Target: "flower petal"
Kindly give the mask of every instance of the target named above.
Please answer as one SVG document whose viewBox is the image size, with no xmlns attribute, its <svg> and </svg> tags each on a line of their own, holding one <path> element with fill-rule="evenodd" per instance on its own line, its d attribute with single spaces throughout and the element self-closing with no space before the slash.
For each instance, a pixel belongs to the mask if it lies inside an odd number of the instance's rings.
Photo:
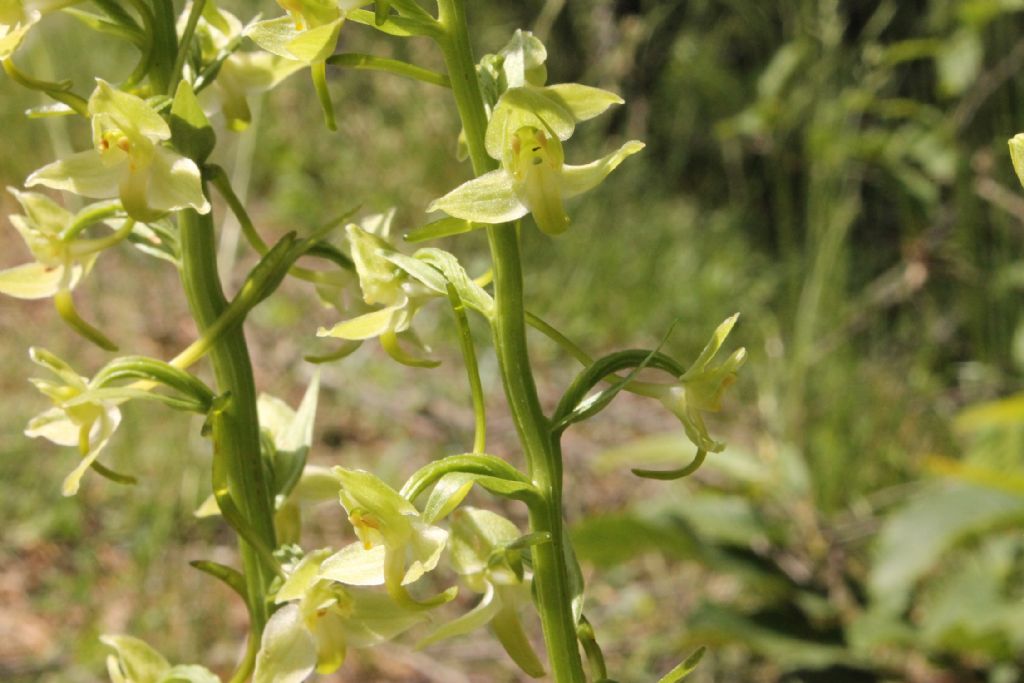
<svg viewBox="0 0 1024 683">
<path fill-rule="evenodd" d="M 528 210 L 514 190 L 514 180 L 511 174 L 502 168 L 466 182 L 435 201 L 428 207 L 428 211 L 443 211 L 454 217 L 478 223 L 497 224 L 513 221 L 527 214 Z"/>
<path fill-rule="evenodd" d="M 703 371 L 717 353 L 732 330 L 739 317 L 739 313 L 735 313 L 724 321 L 718 326 L 698 357 L 683 376 L 681 377 L 684 381 Z"/>
<path fill-rule="evenodd" d="M 253 683 L 302 683 L 314 672 L 317 662 L 317 653 L 315 640 L 304 624 L 298 604 L 289 604 L 275 612 L 265 627 L 256 661 Z"/>
<path fill-rule="evenodd" d="M 99 152 L 95 150 L 88 150 L 74 154 L 45 166 L 32 173 L 24 182 L 27 187 L 41 185 L 54 189 L 66 191 L 90 198 L 114 198 L 119 196 L 119 185 L 123 176 L 128 171 L 127 160 L 123 163 L 108 165 L 104 163 Z"/>
<path fill-rule="evenodd" d="M 449 534 L 442 528 L 421 523 L 414 525 L 415 532 L 412 538 L 411 560 L 402 580 L 402 585 L 407 585 L 413 583 L 426 573 L 434 569 L 438 564 L 443 551 L 446 547 Z"/>
<path fill-rule="evenodd" d="M 633 140 L 626 143 L 618 150 L 589 164 L 578 166 L 564 165 L 561 179 L 564 198 L 568 198 L 586 192 L 599 184 L 627 158 L 643 149 L 646 145 L 639 141 Z"/>
<path fill-rule="evenodd" d="M 510 137 L 521 128 L 528 127 L 546 131 L 562 140 L 569 139 L 575 128 L 575 118 L 570 110 L 556 97 L 549 95 L 547 88 L 527 87 L 508 89 L 501 97 L 495 106 L 485 134 L 485 145 L 488 153 L 492 158 L 501 160 L 510 148 Z"/>
<path fill-rule="evenodd" d="M 409 610 L 397 604 L 388 596 L 375 591 L 360 589 L 350 589 L 349 594 L 352 600 L 352 617 L 347 625 L 348 642 L 352 647 L 361 648 L 369 647 L 394 638 L 411 627 L 427 618 L 422 610 Z"/>
<path fill-rule="evenodd" d="M 320 579 L 319 574 L 320 566 L 333 552 L 328 549 L 321 549 L 307 554 L 292 571 L 275 596 L 275 602 L 279 604 L 301 599 L 310 589 L 313 583 Z"/>
<path fill-rule="evenodd" d="M 301 33 L 296 27 L 295 23 L 288 15 L 269 20 L 257 22 L 248 27 L 245 34 L 262 49 L 278 56 L 293 60 L 296 58 L 288 51 L 288 45 Z"/>
<path fill-rule="evenodd" d="M 40 19 L 40 13 L 36 11 L 28 12 L 28 18 L 23 22 L 16 23 L 12 26 L 6 25 L 0 25 L 0 59 L 7 59 L 17 48 L 30 28 Z M 20 9 L 15 9 L 15 11 L 20 13 Z"/>
<path fill-rule="evenodd" d="M 544 89 L 547 95 L 558 100 L 563 107 L 570 111 L 577 122 L 581 122 L 594 118 L 607 110 L 610 106 L 623 104 L 624 100 L 618 95 L 609 91 L 575 83 L 565 83 L 548 86 Z"/>
<path fill-rule="evenodd" d="M 58 233 L 70 225 L 73 220 L 72 214 L 60 205 L 45 195 L 33 192 L 22 192 L 10 186 L 9 191 L 21 205 L 25 214 L 33 228 L 42 232 L 53 234 Z"/>
<path fill-rule="evenodd" d="M 58 290 L 66 269 L 59 267 L 50 267 L 38 262 L 34 262 L 0 271 L 0 293 L 21 299 L 38 299 L 52 297 Z M 77 269 L 80 275 L 81 268 Z"/>
<path fill-rule="evenodd" d="M 195 162 L 167 148 L 157 146 L 150 170 L 150 180 L 147 195 L 147 204 L 151 209 L 161 212 L 192 208 L 201 214 L 209 213 L 211 207 L 203 192 L 200 172 Z"/>
<path fill-rule="evenodd" d="M 334 51 L 337 44 L 339 34 L 343 19 L 340 18 L 329 23 L 300 33 L 286 45 L 286 49 L 293 58 L 308 64 L 325 61 Z"/>
<path fill-rule="evenodd" d="M 42 437 L 60 446 L 76 446 L 79 442 L 80 427 L 72 422 L 62 409 L 54 407 L 32 418 L 25 429 L 25 435 L 31 438 Z"/>
<path fill-rule="evenodd" d="M 330 336 L 348 340 L 363 340 L 379 336 L 394 328 L 404 306 L 392 306 L 375 311 L 338 323 L 330 329 L 324 328 L 317 329 L 317 337 Z"/>
<path fill-rule="evenodd" d="M 120 671 L 131 683 L 157 683 L 171 667 L 168 661 L 158 652 L 142 640 L 133 637 L 121 635 L 102 635 L 99 640 L 116 651 Z"/>
<path fill-rule="evenodd" d="M 320 568 L 320 578 L 327 579 L 349 585 L 364 586 L 384 584 L 385 547 L 381 545 L 366 549 L 361 542 L 355 542 L 345 547 L 324 561 Z"/>
<path fill-rule="evenodd" d="M 416 648 L 421 649 L 445 639 L 464 635 L 484 626 L 492 620 L 502 608 L 501 603 L 495 599 L 496 595 L 494 584 L 486 583 L 486 592 L 480 602 L 470 611 L 445 624 L 440 626 L 416 643 Z"/>
<path fill-rule="evenodd" d="M 107 407 L 105 415 L 94 423 L 89 435 L 89 450 L 75 469 L 67 475 L 62 484 L 62 493 L 65 497 L 74 495 L 78 492 L 81 478 L 96 459 L 109 440 L 120 421 L 120 411 L 115 407 Z"/>
<path fill-rule="evenodd" d="M 169 140 L 171 136 L 170 128 L 163 118 L 142 99 L 134 95 L 118 90 L 102 79 L 97 79 L 97 87 L 89 101 L 89 111 L 91 115 L 107 115 L 121 131 L 130 136 L 141 136 L 153 141 Z"/>
</svg>

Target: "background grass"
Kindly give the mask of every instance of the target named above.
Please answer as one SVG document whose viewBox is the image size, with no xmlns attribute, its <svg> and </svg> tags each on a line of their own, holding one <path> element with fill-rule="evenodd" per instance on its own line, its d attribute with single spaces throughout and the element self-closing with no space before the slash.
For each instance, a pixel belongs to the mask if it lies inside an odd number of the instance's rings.
<svg viewBox="0 0 1024 683">
<path fill-rule="evenodd" d="M 528 305 L 594 353 L 655 343 L 676 319 L 670 353 L 689 360 L 724 316 L 742 312 L 734 343 L 747 345 L 751 357 L 715 431 L 731 443 L 692 483 L 637 482 L 627 468 L 686 459 L 679 426 L 656 405 L 626 396 L 599 420 L 567 435 L 567 507 L 589 580 L 591 613 L 615 676 L 624 681 L 652 681 L 700 642 L 712 646 L 697 681 L 1018 681 L 1024 640 L 1019 529 L 1020 409 L 953 422 L 961 410 L 1017 391 L 1024 352 L 1020 323 L 1023 204 L 1004 141 L 1024 125 L 1021 94 L 1023 7 L 1009 0 L 923 0 L 882 2 L 705 0 L 553 0 L 475 4 L 471 18 L 477 54 L 499 50 L 515 27 L 532 27 L 548 41 L 550 82 L 578 81 L 620 91 L 628 105 L 580 129 L 567 150 L 569 161 L 587 161 L 633 136 L 649 144 L 596 193 L 572 205 L 573 228 L 558 240 L 524 230 Z M 194 520 L 190 512 L 205 496 L 209 453 L 195 422 L 148 407 L 131 406 L 107 457 L 113 467 L 139 475 L 140 485 L 124 489 L 90 476 L 76 499 L 61 499 L 58 486 L 74 455 L 20 435 L 25 422 L 44 405 L 28 384 L 27 346 L 45 345 L 88 374 L 104 357 L 65 330 L 45 303 L 4 302 L 0 351 L 0 512 L 5 520 L 0 565 L 0 677 L 14 681 L 92 681 L 102 671 L 98 633 L 123 630 L 147 639 L 173 659 L 229 669 L 245 626 L 244 607 L 184 562 L 201 557 L 231 562 L 233 540 L 217 523 Z M 325 132 L 306 77 L 297 74 L 262 101 L 255 125 L 241 137 L 222 132 L 219 162 L 248 178 L 249 207 L 265 237 L 311 229 L 359 203 L 367 213 L 397 206 L 399 233 L 423 223 L 423 206 L 467 177 L 453 156 L 458 123 L 447 92 L 387 76 L 345 72 L 331 76 L 341 130 Z M 442 309 L 425 311 L 424 335 L 445 364 L 428 372 L 395 367 L 372 344 L 326 371 L 313 461 L 371 467 L 396 483 L 426 459 L 465 449 L 473 425 L 449 322 Z M 124 249 L 104 256 L 76 299 L 127 350 L 168 358 L 194 335 L 172 268 Z M 323 348 L 311 333 L 336 319 L 299 283 L 291 283 L 257 310 L 247 329 L 260 388 L 296 403 L 311 372 L 301 355 Z M 501 651 L 485 635 L 418 653 L 400 644 L 354 655 L 335 680 L 516 680 Z M 38 100 L 5 81 L 0 118 L 6 132 L 0 182 L 17 187 L 32 169 L 87 142 L 88 131 L 60 120 L 26 121 L 21 112 Z M 54 17 L 17 58 L 35 73 L 72 76 L 82 92 L 94 72 L 116 81 L 131 69 L 131 51 L 108 53 L 69 18 Z M 440 69 L 439 57 L 423 40 L 398 44 L 355 25 L 345 27 L 341 49 L 398 57 Z M 576 368 L 543 338 L 532 339 L 543 400 L 551 406 Z M 519 461 L 493 363 L 486 353 L 481 364 L 494 418 L 493 450 Z M 309 546 L 343 544 L 347 534 L 339 508 L 314 513 Z M 446 242 L 475 273 L 487 268 L 484 239 L 477 233 Z M 253 255 L 228 241 L 223 257 L 238 281 Z M 2 266 L 25 257 L 13 229 L 0 233 Z"/>
</svg>

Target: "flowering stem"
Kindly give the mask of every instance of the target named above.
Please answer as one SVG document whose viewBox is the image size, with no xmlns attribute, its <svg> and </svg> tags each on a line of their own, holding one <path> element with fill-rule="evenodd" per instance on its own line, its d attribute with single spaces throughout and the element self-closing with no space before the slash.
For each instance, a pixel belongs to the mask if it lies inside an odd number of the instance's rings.
<svg viewBox="0 0 1024 683">
<path fill-rule="evenodd" d="M 188 19 L 180 40 L 175 61 L 172 69 L 170 82 L 167 94 L 173 97 L 179 81 L 182 76 L 183 69 L 197 25 L 205 7 L 206 0 L 194 0 Z"/>
<path fill-rule="evenodd" d="M 530 507 L 531 532 L 550 534 L 551 542 L 538 545 L 533 550 L 534 579 L 538 606 L 554 682 L 560 683 L 582 683 L 585 679 L 577 641 L 565 547 L 566 540 L 562 517 L 562 461 L 549 436 L 549 426 L 541 408 L 528 356 L 523 296 L 523 281 L 517 235 L 513 224 L 488 227 L 488 238 L 494 264 L 496 311 L 492 324 L 496 348 L 507 398 L 527 461 L 530 477 L 541 497 L 541 503 Z M 484 142 L 487 121 L 468 38 L 468 29 L 462 0 L 437 0 L 442 34 L 438 41 L 442 49 L 453 92 L 465 132 L 474 171 L 479 176 L 497 166 L 486 153 Z"/>
<path fill-rule="evenodd" d="M 210 351 L 219 394 L 230 393 L 230 402 L 214 423 L 214 457 L 221 460 L 226 476 L 229 493 L 248 525 L 259 538 L 263 547 L 276 548 L 271 496 L 261 463 L 259 426 L 252 370 L 244 334 L 239 325 L 220 331 Z M 191 209 L 180 213 L 179 224 L 182 259 L 181 277 L 191 310 L 201 334 L 215 326 L 228 305 L 222 290 L 216 264 L 215 234 L 211 214 L 200 215 Z M 275 572 L 251 545 L 240 541 L 251 623 L 251 638 L 258 642 L 268 617 L 265 595 Z"/>
</svg>

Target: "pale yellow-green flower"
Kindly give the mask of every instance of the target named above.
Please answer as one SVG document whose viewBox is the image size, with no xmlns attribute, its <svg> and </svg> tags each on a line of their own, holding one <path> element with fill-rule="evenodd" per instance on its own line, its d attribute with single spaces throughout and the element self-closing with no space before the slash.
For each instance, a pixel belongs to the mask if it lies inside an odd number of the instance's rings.
<svg viewBox="0 0 1024 683">
<path fill-rule="evenodd" d="M 31 380 L 38 390 L 52 400 L 54 406 L 31 419 L 24 433 L 30 437 L 42 437 L 62 446 L 77 446 L 82 460 L 65 479 L 61 491 L 66 497 L 77 493 L 82 477 L 109 441 L 122 419 L 118 405 L 133 394 L 129 389 L 96 392 L 97 387 L 88 379 L 77 374 L 68 364 L 44 349 L 32 348 L 30 354 L 31 360 L 55 374 L 58 381 L 35 378 Z"/>
<path fill-rule="evenodd" d="M 29 30 L 40 20 L 43 15 L 77 3 L 82 0 L 0 0 L 0 60 L 9 58 L 20 44 Z"/>
<path fill-rule="evenodd" d="M 320 573 L 321 577 L 352 586 L 385 585 L 390 595 L 405 606 L 416 604 L 405 591 L 404 586 L 413 583 L 437 566 L 448 539 L 448 532 L 424 520 L 415 506 L 374 475 L 365 471 L 336 467 L 332 470 L 341 483 L 340 498 L 359 540 L 345 547 L 324 561 Z M 455 593 L 452 588 L 423 605 L 436 605 L 451 599 Z"/>
<path fill-rule="evenodd" d="M 92 123 L 94 148 L 52 163 L 32 173 L 26 181 L 27 186 L 41 185 L 93 198 L 119 198 L 128 214 L 137 220 L 151 221 L 170 211 L 192 208 L 201 213 L 208 213 L 211 207 L 203 192 L 199 167 L 192 161 L 163 144 L 171 138 L 170 128 L 161 116 L 141 98 L 118 90 L 99 78 L 97 86 L 88 103 L 88 110 Z"/>
<path fill-rule="evenodd" d="M 243 34 L 246 28 L 236 16 L 208 2 L 195 28 L 194 40 L 206 64 L 222 57 L 215 79 L 197 95 L 205 114 L 211 116 L 218 112 L 223 114 L 230 128 L 237 131 L 246 128 L 251 121 L 252 115 L 248 101 L 249 97 L 272 89 L 290 75 L 303 67 L 302 63 L 262 51 L 250 52 L 233 49 L 233 45 Z M 191 9 L 189 2 L 178 20 L 178 33 L 184 32 Z M 189 70 L 187 74 L 191 77 L 197 76 Z"/>
<path fill-rule="evenodd" d="M 275 603 L 282 606 L 272 615 L 264 631 L 254 673 L 254 683 L 302 683 L 315 671 L 321 674 L 329 674 L 341 667 L 349 648 L 367 648 L 392 639 L 424 619 L 422 610 L 413 610 L 399 606 L 386 595 L 363 589 L 347 587 L 321 577 L 321 565 L 333 552 L 328 549 L 322 549 L 308 554 L 292 566 L 286 568 L 287 578 L 274 597 Z"/>
<path fill-rule="evenodd" d="M 0 293 L 23 299 L 35 299 L 52 297 L 61 289 L 73 289 L 83 276 L 89 272 L 99 252 L 111 243 L 111 238 L 84 239 L 78 238 L 64 240 L 61 233 L 73 223 L 74 215 L 44 195 L 8 188 L 22 206 L 23 214 L 14 214 L 7 217 L 21 236 L 35 261 L 0 271 Z"/>
<path fill-rule="evenodd" d="M 721 452 L 726 445 L 711 438 L 704 423 L 702 412 L 716 412 L 720 410 L 723 393 L 735 382 L 737 370 L 746 362 L 746 348 L 739 348 L 720 364 L 712 367 L 711 362 L 717 354 L 738 319 L 739 314 L 735 314 L 720 324 L 695 362 L 678 379 L 677 383 L 661 388 L 658 399 L 679 418 L 689 439 L 700 449 L 709 452 Z"/>
<path fill-rule="evenodd" d="M 578 166 L 565 164 L 562 142 L 571 136 L 577 123 L 594 117 L 623 100 L 613 93 L 577 84 L 563 84 L 541 87 L 525 82 L 521 86 L 507 89 L 497 102 L 487 127 L 485 143 L 488 154 L 502 163 L 501 168 L 468 181 L 432 203 L 427 210 L 440 210 L 454 217 L 475 223 L 490 224 L 509 222 L 532 213 L 539 228 L 550 235 L 566 231 L 570 221 L 564 209 L 564 200 L 595 188 L 626 158 L 642 150 L 645 144 L 636 140 L 627 142 L 616 151 L 591 163 Z"/>
</svg>

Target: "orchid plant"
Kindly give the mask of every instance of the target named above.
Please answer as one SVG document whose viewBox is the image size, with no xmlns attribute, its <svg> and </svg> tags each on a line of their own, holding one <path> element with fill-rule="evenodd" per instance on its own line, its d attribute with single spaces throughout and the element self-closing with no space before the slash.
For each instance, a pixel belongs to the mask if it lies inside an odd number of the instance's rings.
<svg viewBox="0 0 1024 683">
<path fill-rule="evenodd" d="M 35 260 L 0 272 L 0 293 L 27 299 L 52 298 L 70 329 L 114 354 L 116 343 L 76 314 L 74 287 L 95 268 L 102 252 L 127 244 L 175 264 L 200 336 L 169 361 L 135 355 L 115 355 L 89 379 L 43 348 L 30 356 L 53 376 L 33 381 L 52 405 L 31 421 L 25 434 L 76 448 L 79 458 L 62 486 L 63 495 L 75 495 L 89 470 L 124 485 L 135 481 L 100 462 L 122 418 L 119 406 L 128 400 L 153 400 L 203 417 L 203 433 L 212 443 L 212 491 L 196 515 L 220 518 L 239 535 L 239 558 L 235 567 L 204 560 L 192 564 L 232 588 L 247 606 L 250 624 L 247 645 L 228 681 L 290 682 L 339 669 L 350 651 L 414 634 L 418 648 L 487 627 L 523 673 L 564 683 L 610 680 L 594 626 L 585 615 L 585 585 L 563 522 L 561 436 L 571 425 L 594 417 L 623 390 L 657 399 L 679 418 L 697 454 L 687 466 L 668 472 L 633 470 L 638 476 L 670 480 L 688 475 L 725 445 L 710 436 L 702 413 L 716 411 L 746 357 L 743 348 L 712 365 L 737 319 L 727 318 L 689 368 L 659 349 L 620 351 L 594 360 L 553 326 L 527 311 L 518 234 L 534 226 L 552 238 L 571 228 L 572 199 L 598 186 L 644 143 L 632 139 L 590 164 L 568 165 L 565 150 L 577 126 L 625 102 L 615 93 L 576 83 L 547 84 L 547 51 L 536 35 L 516 30 L 505 46 L 474 61 L 463 0 L 437 0 L 435 13 L 416 0 L 279 0 L 279 16 L 236 18 L 211 0 L 192 0 L 177 17 L 170 0 L 63 0 L 0 0 L 0 61 L 12 82 L 50 98 L 46 113 L 73 117 L 92 132 L 92 146 L 41 167 L 11 192 L 23 210 L 9 218 Z M 272 89 L 295 72 L 308 68 L 329 129 L 338 126 L 327 84 L 327 69 L 366 68 L 450 90 L 460 119 L 459 156 L 472 161 L 469 179 L 421 209 L 440 214 L 405 232 L 410 244 L 484 229 L 492 256 L 491 270 L 471 276 L 453 253 L 431 246 L 410 252 L 391 237 L 392 211 L 368 215 L 302 239 L 293 234 L 266 245 L 223 170 L 208 161 L 219 139 L 249 125 L 249 97 Z M 316 375 L 299 407 L 256 392 L 242 322 L 288 276 L 311 282 L 321 297 L 348 302 L 336 325 L 306 332 L 346 341 L 342 351 L 317 359 L 337 361 L 373 337 L 396 362 L 424 369 L 438 365 L 413 329 L 415 314 L 426 305 L 448 306 L 453 313 L 476 419 L 471 443 L 460 453 L 426 464 L 398 488 L 365 470 L 310 464 L 320 376 Z M 139 63 L 120 83 L 97 78 L 88 93 L 26 74 L 14 61 L 57 11 L 138 49 Z M 172 664 L 150 645 L 126 635 L 106 635 L 109 677 L 116 683 L 208 683 L 223 679 L 200 664 Z M 484 392 L 469 315 L 478 315 L 490 328 L 507 404 L 518 430 L 520 453 L 489 453 Z M 214 189 L 237 218 L 259 260 L 231 300 L 221 289 L 214 244 Z M 526 341 L 526 326 L 534 326 L 584 365 L 551 414 L 542 411 Z M 382 41 L 426 37 L 439 48 L 446 73 L 389 58 L 337 51 L 347 23 L 378 31 Z M 302 516 L 312 505 L 332 505 L 351 525 L 353 537 L 330 548 L 303 548 Z M 492 510 L 462 504 L 473 487 L 525 508 L 525 528 Z M 695 667 L 700 651 L 662 677 L 664 683 L 682 679 Z M 201 358 L 211 362 L 215 382 L 209 385 L 188 371 Z M 296 265 L 303 258 L 324 258 L 338 273 Z M 473 604 L 452 617 L 461 588 Z M 530 634 L 539 629 L 546 649 L 539 653 Z M 95 201 L 73 211 L 71 196 Z"/>
</svg>

